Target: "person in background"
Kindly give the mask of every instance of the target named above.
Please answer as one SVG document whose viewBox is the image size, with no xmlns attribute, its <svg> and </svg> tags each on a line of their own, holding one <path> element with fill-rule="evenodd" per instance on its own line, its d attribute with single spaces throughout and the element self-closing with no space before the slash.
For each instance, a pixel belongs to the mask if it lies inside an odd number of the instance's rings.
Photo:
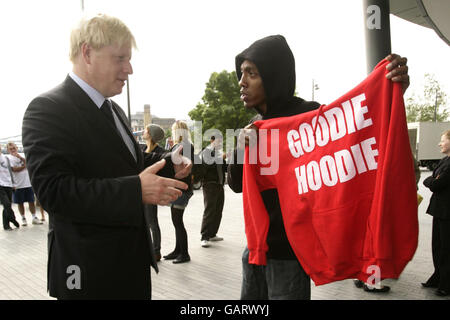
<svg viewBox="0 0 450 320">
<path fill-rule="evenodd" d="M 421 285 L 427 288 L 436 288 L 435 294 L 438 296 L 448 296 L 450 293 L 450 130 L 446 130 L 441 136 L 439 144 L 441 153 L 445 154 L 445 157 L 441 159 L 438 165 L 430 177 L 426 178 L 422 183 L 433 192 L 426 212 L 433 217 L 432 240 L 432 252 L 434 271 L 430 278 Z"/>
<path fill-rule="evenodd" d="M 145 129 L 143 134 L 143 138 L 146 144 L 145 153 L 149 153 L 153 152 L 159 154 L 163 154 L 167 152 L 167 150 L 161 147 L 158 143 L 160 141 L 164 138 L 164 131 L 159 125 L 155 124 L 149 124 Z M 157 212 L 158 214 L 158 206 L 153 204 L 147 204 L 146 207 L 146 212 L 148 219 L 148 221 L 152 235 L 153 245 L 155 256 L 156 261 L 160 261 L 161 257 L 161 233 L 158 221 Z"/>
<path fill-rule="evenodd" d="M 319 108 L 320 104 L 313 101 L 307 101 L 298 97 L 294 96 L 296 76 L 294 56 L 283 36 L 279 35 L 273 35 L 258 40 L 235 57 L 235 63 L 236 71 L 239 82 L 241 98 L 245 108 L 255 109 L 260 114 L 251 121 L 270 119 L 296 115 Z M 243 277 L 241 292 L 241 299 L 246 300 L 260 299 L 307 300 L 311 299 L 310 278 L 303 269 L 301 263 L 294 254 L 286 234 L 277 189 L 270 189 L 260 192 L 270 218 L 270 223 L 266 241 L 268 246 L 266 266 L 253 265 L 248 262 L 249 250 L 245 248 L 242 259 Z M 234 153 L 233 162 L 229 161 L 228 170 L 228 184 L 234 192 L 242 192 L 243 170 L 243 159 L 237 159 L 238 149 L 243 150 L 249 143 L 249 136 L 255 135 L 256 126 L 251 123 L 240 132 L 238 139 L 238 146 Z M 409 85 L 409 77 L 407 73 L 406 58 L 393 54 L 385 58 L 391 62 L 387 67 L 389 71 L 386 78 L 402 83 L 403 93 Z"/>
<path fill-rule="evenodd" d="M 189 202 L 189 199 L 193 196 L 192 178 L 192 174 L 190 174 L 185 178 L 181 180 L 188 185 L 188 187 L 177 200 L 171 203 L 171 217 L 175 229 L 176 243 L 175 249 L 163 258 L 167 260 L 173 260 L 174 264 L 184 263 L 190 261 L 190 256 L 188 252 L 188 238 L 183 219 L 185 209 Z M 184 156 L 191 159 L 192 163 L 194 162 L 194 148 L 190 138 L 190 134 L 186 122 L 178 120 L 172 126 L 172 136 L 174 144 L 170 151 L 175 152 L 182 146 L 182 152 Z"/>
<path fill-rule="evenodd" d="M 19 223 L 16 221 L 14 212 L 11 207 L 12 195 L 12 191 L 14 182 L 13 173 L 11 169 L 10 162 L 9 158 L 1 153 L 1 144 L 0 147 L 0 202 L 3 207 L 2 217 L 3 227 L 5 231 L 9 231 L 13 230 L 10 225 L 11 222 L 17 228 L 19 228 Z"/>
<path fill-rule="evenodd" d="M 165 147 L 163 147 L 167 150 L 169 150 L 173 147 L 174 143 L 172 137 L 168 137 L 166 141 Z"/>
<path fill-rule="evenodd" d="M 25 215 L 25 210 L 24 203 L 27 202 L 29 207 L 29 210 L 32 215 L 32 224 L 37 225 L 44 224 L 36 216 L 36 211 L 34 193 L 31 184 L 26 166 L 26 162 L 25 158 L 18 153 L 18 149 L 16 144 L 10 141 L 7 145 L 7 150 L 9 154 L 10 163 L 14 178 L 14 186 L 15 190 L 13 192 L 13 203 L 17 204 L 19 212 L 22 218 L 22 226 L 27 226 L 27 221 Z"/>
<path fill-rule="evenodd" d="M 202 180 L 204 203 L 204 210 L 201 228 L 201 247 L 210 247 L 210 241 L 223 241 L 222 237 L 217 236 L 220 225 L 224 203 L 224 192 L 225 174 L 227 166 L 225 159 L 226 155 L 222 150 L 222 137 L 218 137 L 212 136 L 210 144 L 201 152 L 202 164 L 205 168 Z"/>
<path fill-rule="evenodd" d="M 70 37 L 69 57 L 73 67 L 62 83 L 32 100 L 24 115 L 22 127 L 22 139 L 32 186 L 44 209 L 49 213 L 48 254 L 48 289 L 50 296 L 62 299 L 151 299 L 151 267 L 158 271 L 154 255 L 150 231 L 145 216 L 145 204 L 166 205 L 177 199 L 188 186 L 179 180 L 189 175 L 193 164 L 189 160 L 175 153 L 162 157 L 152 153 L 144 156 L 131 131 L 125 112 L 111 98 L 120 94 L 133 70 L 131 63 L 132 51 L 136 46 L 135 38 L 127 26 L 118 18 L 102 14 L 91 17 L 84 17 L 72 31 Z"/>
<path fill-rule="evenodd" d="M 42 222 L 46 221 L 45 215 L 45 211 L 40 203 L 38 198 L 36 197 L 35 196 L 36 202 L 36 207 L 38 207 L 41 214 L 41 220 Z"/>
</svg>

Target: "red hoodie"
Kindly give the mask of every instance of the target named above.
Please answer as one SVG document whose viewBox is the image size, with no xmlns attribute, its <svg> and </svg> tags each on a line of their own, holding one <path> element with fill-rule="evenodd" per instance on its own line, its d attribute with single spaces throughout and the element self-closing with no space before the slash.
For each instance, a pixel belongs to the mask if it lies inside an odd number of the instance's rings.
<svg viewBox="0 0 450 320">
<path fill-rule="evenodd" d="M 382 61 L 366 79 L 355 88 L 334 102 L 317 110 L 295 116 L 255 122 L 259 129 L 259 148 L 246 149 L 243 179 L 243 193 L 244 211 L 248 248 L 250 252 L 249 263 L 265 266 L 267 248 L 266 239 L 269 226 L 269 218 L 260 194 L 264 190 L 277 188 L 286 232 L 292 248 L 303 267 L 317 285 L 355 277 L 366 282 L 368 277 L 397 278 L 413 256 L 417 246 L 418 236 L 417 200 L 412 154 L 409 143 L 401 86 L 385 78 L 387 61 Z M 381 274 L 374 273 L 378 267 Z M 260 154 L 255 161 L 256 153 Z"/>
</svg>

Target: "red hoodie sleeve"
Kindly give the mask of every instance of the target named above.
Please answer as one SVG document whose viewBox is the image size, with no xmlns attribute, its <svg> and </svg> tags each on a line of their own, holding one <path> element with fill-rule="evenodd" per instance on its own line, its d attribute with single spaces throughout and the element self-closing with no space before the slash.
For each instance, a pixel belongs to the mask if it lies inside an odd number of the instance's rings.
<svg viewBox="0 0 450 320">
<path fill-rule="evenodd" d="M 260 166 L 257 164 L 249 164 L 249 148 L 246 146 L 243 170 L 243 185 L 242 183 L 245 229 L 249 254 L 249 264 L 266 265 L 266 254 L 268 250 L 268 246 L 266 241 L 270 222 L 269 216 L 262 199 L 261 191 L 276 187 L 271 179 L 274 176 L 267 176 L 261 177 L 259 174 Z"/>
</svg>

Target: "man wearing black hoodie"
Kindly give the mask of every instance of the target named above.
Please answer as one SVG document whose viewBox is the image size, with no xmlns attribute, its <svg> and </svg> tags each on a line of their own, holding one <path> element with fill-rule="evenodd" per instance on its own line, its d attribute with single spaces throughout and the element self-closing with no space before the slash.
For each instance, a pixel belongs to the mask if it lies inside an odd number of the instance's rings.
<svg viewBox="0 0 450 320">
<path fill-rule="evenodd" d="M 251 122 L 262 119 L 268 119 L 295 115 L 316 109 L 321 105 L 317 102 L 307 101 L 294 96 L 296 78 L 294 57 L 284 37 L 279 35 L 262 38 L 255 42 L 248 48 L 235 57 L 236 70 L 241 90 L 241 98 L 246 108 L 253 108 L 259 113 Z M 306 299 L 310 299 L 310 279 L 297 259 L 289 243 L 284 227 L 277 189 L 264 190 L 261 195 L 270 218 L 270 223 L 266 241 L 268 246 L 266 267 L 248 264 L 248 249 L 246 248 L 242 257 L 243 265 L 243 279 L 241 291 L 241 299 Z M 391 72 L 387 75 L 392 81 L 401 82 L 404 92 L 409 85 L 408 69 L 406 65 L 406 59 L 393 54 L 386 57 L 391 63 L 388 67 Z M 230 188 L 235 192 L 242 192 L 243 159 L 237 158 L 244 153 L 235 151 L 234 162 L 228 166 L 227 178 Z M 238 150 L 248 144 L 248 137 L 256 127 L 250 124 L 241 131 L 238 140 Z"/>
</svg>

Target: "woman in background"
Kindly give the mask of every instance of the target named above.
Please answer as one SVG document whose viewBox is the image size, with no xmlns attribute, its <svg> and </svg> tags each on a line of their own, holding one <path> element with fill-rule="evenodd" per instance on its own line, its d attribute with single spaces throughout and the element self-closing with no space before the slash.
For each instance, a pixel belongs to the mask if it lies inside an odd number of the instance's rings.
<svg viewBox="0 0 450 320">
<path fill-rule="evenodd" d="M 146 142 L 146 146 L 145 153 L 148 153 L 152 152 L 162 154 L 168 151 L 159 146 L 158 142 L 162 140 L 165 136 L 164 131 L 159 125 L 153 124 L 149 124 L 144 131 L 143 138 Z M 160 261 L 161 257 L 161 233 L 158 221 L 157 213 L 158 205 L 146 205 L 146 215 L 147 215 L 152 235 L 153 245 L 156 261 Z"/>
<path fill-rule="evenodd" d="M 178 199 L 171 204 L 171 216 L 174 227 L 175 227 L 176 243 L 175 249 L 169 254 L 163 257 L 167 260 L 173 260 L 173 264 L 184 263 L 190 261 L 190 257 L 188 253 L 188 239 L 186 230 L 184 226 L 183 219 L 184 210 L 193 194 L 192 183 L 192 176 L 191 174 L 182 180 L 184 182 L 189 186 Z M 183 148 L 182 153 L 184 156 L 190 158 L 193 164 L 194 148 L 190 138 L 190 135 L 187 124 L 183 121 L 176 121 L 172 127 L 172 137 L 174 144 L 170 151 L 173 151 L 181 147 Z"/>
<path fill-rule="evenodd" d="M 423 184 L 433 192 L 427 209 L 427 213 L 433 216 L 432 243 L 432 248 L 433 264 L 435 269 L 433 274 L 426 282 L 421 284 L 425 287 L 436 288 L 436 295 L 441 296 L 447 296 L 450 292 L 450 130 L 446 130 L 442 135 L 439 145 L 442 153 L 446 155 L 439 163 L 432 175 L 424 180 Z"/>
</svg>

